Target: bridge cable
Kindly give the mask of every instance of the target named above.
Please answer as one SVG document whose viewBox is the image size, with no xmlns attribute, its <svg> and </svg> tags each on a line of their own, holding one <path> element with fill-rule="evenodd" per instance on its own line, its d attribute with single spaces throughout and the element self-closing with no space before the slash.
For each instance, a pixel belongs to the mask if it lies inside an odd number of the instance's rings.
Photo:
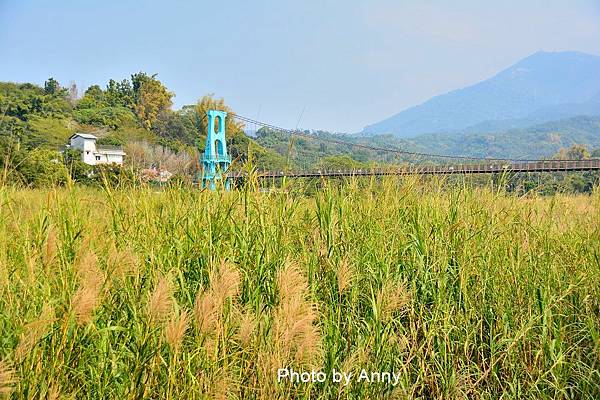
<svg viewBox="0 0 600 400">
<path fill-rule="evenodd" d="M 491 158 L 468 156 L 438 154 L 419 152 L 374 146 L 364 144 L 348 142 L 330 138 L 325 138 L 314 135 L 288 129 L 235 114 L 232 117 L 246 123 L 251 123 L 277 131 L 284 132 L 293 135 L 315 140 L 318 140 L 338 145 L 344 145 L 351 146 L 374 151 L 380 151 L 413 156 L 433 158 L 458 159 L 476 161 L 498 161 L 521 162 L 535 162 L 552 161 L 547 159 L 523 159 L 501 158 Z M 576 160 L 560 160 L 563 161 L 578 161 Z"/>
</svg>

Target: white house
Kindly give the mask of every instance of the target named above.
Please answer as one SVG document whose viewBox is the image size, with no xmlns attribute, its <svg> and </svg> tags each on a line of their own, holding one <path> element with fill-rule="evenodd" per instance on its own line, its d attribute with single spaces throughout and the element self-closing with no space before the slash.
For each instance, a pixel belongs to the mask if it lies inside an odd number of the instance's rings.
<svg viewBox="0 0 600 400">
<path fill-rule="evenodd" d="M 122 165 L 124 157 L 126 154 L 120 146 L 105 146 L 96 144 L 97 138 L 96 136 L 90 134 L 80 133 L 76 133 L 70 137 L 70 148 L 81 150 L 82 158 L 83 162 L 90 165 L 105 164 L 115 164 Z"/>
</svg>

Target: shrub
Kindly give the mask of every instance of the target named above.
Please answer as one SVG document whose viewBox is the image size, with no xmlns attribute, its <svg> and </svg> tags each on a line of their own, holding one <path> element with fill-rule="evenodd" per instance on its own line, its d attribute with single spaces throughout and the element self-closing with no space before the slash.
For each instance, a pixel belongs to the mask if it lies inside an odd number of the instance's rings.
<svg viewBox="0 0 600 400">
<path fill-rule="evenodd" d="M 65 184 L 69 177 L 69 172 L 64 164 L 62 155 L 59 152 L 47 149 L 38 148 L 30 151 L 22 164 L 17 168 L 23 178 L 25 184 L 34 187 L 47 187 Z"/>
<path fill-rule="evenodd" d="M 109 107 L 79 108 L 74 111 L 74 117 L 79 123 L 96 126 L 103 126 L 115 129 L 126 126 L 132 126 L 136 124 L 136 120 L 135 117 L 131 111 L 125 107 L 119 106 L 112 107 L 108 106 Z"/>
</svg>

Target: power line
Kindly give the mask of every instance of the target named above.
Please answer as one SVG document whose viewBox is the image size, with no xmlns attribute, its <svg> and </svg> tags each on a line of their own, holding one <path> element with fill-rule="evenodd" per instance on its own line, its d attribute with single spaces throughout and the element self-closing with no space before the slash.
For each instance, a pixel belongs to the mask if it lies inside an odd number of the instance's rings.
<svg viewBox="0 0 600 400">
<path fill-rule="evenodd" d="M 357 143 L 348 142 L 331 138 L 325 138 L 314 135 L 307 134 L 299 131 L 295 131 L 239 115 L 235 114 L 232 117 L 241 121 L 258 125 L 269 128 L 273 130 L 284 132 L 293 135 L 334 144 L 351 146 L 374 151 L 380 151 L 398 154 L 433 158 L 458 159 L 476 161 L 499 161 L 522 162 L 531 162 L 546 161 L 548 160 L 534 159 L 522 159 L 500 158 L 491 158 L 464 156 L 457 156 L 418 152 L 389 148 L 368 145 Z M 567 160 L 571 161 L 575 160 Z"/>
</svg>

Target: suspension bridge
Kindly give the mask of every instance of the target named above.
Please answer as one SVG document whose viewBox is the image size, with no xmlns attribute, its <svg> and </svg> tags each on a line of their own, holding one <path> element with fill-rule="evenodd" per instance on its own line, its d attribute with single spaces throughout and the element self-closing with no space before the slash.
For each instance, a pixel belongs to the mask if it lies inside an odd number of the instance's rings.
<svg viewBox="0 0 600 400">
<path fill-rule="evenodd" d="M 523 163 L 491 164 L 483 163 L 471 164 L 412 166 L 346 170 L 336 169 L 331 170 L 323 169 L 312 171 L 266 171 L 258 174 L 258 178 L 277 178 L 288 177 L 292 178 L 309 177 L 339 177 L 362 176 L 409 175 L 438 175 L 461 174 L 492 174 L 512 172 L 552 172 L 600 170 L 600 158 L 591 160 L 553 160 Z M 246 174 L 239 172 L 233 172 L 226 175 L 231 178 L 242 178 Z"/>
<path fill-rule="evenodd" d="M 243 123 L 267 128 L 273 131 L 287 134 L 291 138 L 295 136 L 328 143 L 338 146 L 346 146 L 378 152 L 388 153 L 421 160 L 421 162 L 407 162 L 397 165 L 382 167 L 352 170 L 317 168 L 313 170 L 283 171 L 258 171 L 258 179 L 293 178 L 344 177 L 406 175 L 432 175 L 522 173 L 584 171 L 600 171 L 600 159 L 570 160 L 491 158 L 425 153 L 392 148 L 374 146 L 328 137 L 318 136 L 295 130 L 287 129 L 239 115 L 234 114 L 230 117 Z M 229 181 L 243 178 L 247 176 L 246 172 L 228 170 L 233 159 L 227 154 L 225 135 L 225 119 L 227 113 L 210 109 L 208 113 L 208 129 L 206 145 L 203 160 L 203 186 L 213 188 L 215 181 L 224 178 L 227 185 Z M 438 162 L 426 164 L 422 162 L 423 159 Z"/>
</svg>

